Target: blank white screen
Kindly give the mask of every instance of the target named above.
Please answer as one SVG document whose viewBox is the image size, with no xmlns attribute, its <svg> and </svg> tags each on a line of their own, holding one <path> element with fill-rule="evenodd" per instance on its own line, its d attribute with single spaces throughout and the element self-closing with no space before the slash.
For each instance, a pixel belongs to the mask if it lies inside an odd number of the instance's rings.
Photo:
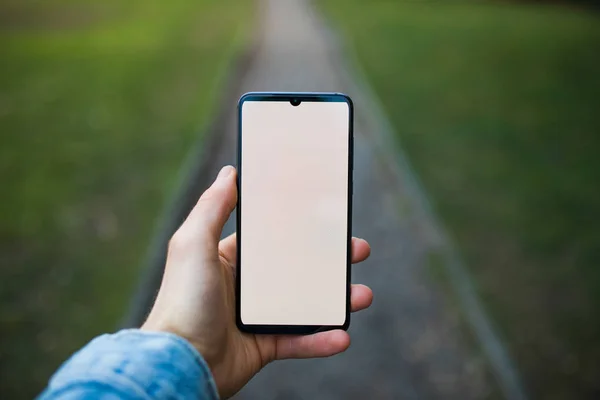
<svg viewBox="0 0 600 400">
<path fill-rule="evenodd" d="M 295 107 L 285 101 L 244 101 L 241 113 L 241 235 L 240 261 L 241 267 L 241 320 L 246 325 L 343 325 L 346 315 L 348 194 L 349 154 L 349 105 L 344 102 L 304 102 Z"/>
</svg>

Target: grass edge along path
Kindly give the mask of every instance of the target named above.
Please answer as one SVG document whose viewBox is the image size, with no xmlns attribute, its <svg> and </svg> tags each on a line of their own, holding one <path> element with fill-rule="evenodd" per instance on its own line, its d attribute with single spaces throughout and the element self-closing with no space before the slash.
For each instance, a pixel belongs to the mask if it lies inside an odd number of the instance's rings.
<svg viewBox="0 0 600 400">
<path fill-rule="evenodd" d="M 486 361 L 487 375 L 493 374 L 495 380 L 489 390 L 488 398 L 503 398 L 500 394 L 500 389 L 506 399 L 527 399 L 518 371 L 506 351 L 503 342 L 496 332 L 476 293 L 463 261 L 449 237 L 441 225 L 421 182 L 415 174 L 412 166 L 395 138 L 395 130 L 383 112 L 384 107 L 369 85 L 366 73 L 355 56 L 355 50 L 342 40 L 334 30 L 329 34 L 344 50 L 343 57 L 349 61 L 345 77 L 349 84 L 355 86 L 365 99 L 363 106 L 372 114 L 378 116 L 373 119 L 379 121 L 379 128 L 370 133 L 385 164 L 391 169 L 393 178 L 405 190 L 404 195 L 410 198 L 410 203 L 420 205 L 411 210 L 420 215 L 420 219 L 433 248 L 429 255 L 428 272 L 435 280 L 443 277 L 447 284 L 440 287 L 451 302 L 448 306 L 451 312 L 455 313 L 463 325 L 472 331 L 467 333 L 468 341 L 477 353 L 484 352 Z"/>
</svg>

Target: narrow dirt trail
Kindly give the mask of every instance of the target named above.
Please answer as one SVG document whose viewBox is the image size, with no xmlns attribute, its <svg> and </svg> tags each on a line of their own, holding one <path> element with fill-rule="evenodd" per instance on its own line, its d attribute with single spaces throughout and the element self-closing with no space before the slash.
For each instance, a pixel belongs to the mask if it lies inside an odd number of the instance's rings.
<svg viewBox="0 0 600 400">
<path fill-rule="evenodd" d="M 405 195 L 407 190 L 389 177 L 371 141 L 372 117 L 359 107 L 361 94 L 345 83 L 337 67 L 339 51 L 328 37 L 328 30 L 310 2 L 299 0 L 265 0 L 260 3 L 257 51 L 241 85 L 236 90 L 238 95 L 248 91 L 344 91 L 354 98 L 356 105 L 354 195 L 354 235 L 368 239 L 372 246 L 372 255 L 369 260 L 353 269 L 353 281 L 370 285 L 376 295 L 371 310 L 353 316 L 351 327 L 352 345 L 344 355 L 322 360 L 292 360 L 269 365 L 237 395 L 236 399 L 329 399 L 484 398 L 490 387 L 483 369 L 481 356 L 474 354 L 471 347 L 467 346 L 457 319 L 448 308 L 426 269 L 432 241 L 417 212 Z M 231 99 L 231 112 L 219 130 L 224 136 L 207 172 L 213 177 L 223 164 L 235 164 L 236 140 L 236 126 L 235 99 Z M 233 216 L 226 226 L 224 235 L 235 231 Z"/>
</svg>

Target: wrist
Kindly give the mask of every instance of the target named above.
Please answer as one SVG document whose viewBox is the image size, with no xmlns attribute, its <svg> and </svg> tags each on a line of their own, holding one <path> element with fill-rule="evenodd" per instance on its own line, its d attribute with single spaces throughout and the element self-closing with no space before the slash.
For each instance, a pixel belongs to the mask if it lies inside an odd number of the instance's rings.
<svg viewBox="0 0 600 400">
<path fill-rule="evenodd" d="M 197 353 L 209 369 L 209 370 L 218 389 L 222 388 L 220 384 L 222 380 L 218 378 L 224 374 L 221 373 L 223 362 L 223 357 L 220 351 L 215 351 L 216 349 L 211 349 L 200 340 L 177 329 L 168 324 L 158 322 L 149 317 L 149 318 L 140 328 L 141 331 L 164 333 L 176 336 L 181 340 L 185 341 L 187 345 L 193 348 L 195 353 Z"/>
</svg>

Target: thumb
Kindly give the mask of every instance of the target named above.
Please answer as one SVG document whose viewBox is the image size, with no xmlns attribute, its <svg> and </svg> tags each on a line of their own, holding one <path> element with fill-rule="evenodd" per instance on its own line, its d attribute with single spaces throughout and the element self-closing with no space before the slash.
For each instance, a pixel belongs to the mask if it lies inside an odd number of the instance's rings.
<svg viewBox="0 0 600 400">
<path fill-rule="evenodd" d="M 206 251 L 216 253 L 222 230 L 229 216 L 235 207 L 237 200 L 236 171 L 234 167 L 230 166 L 226 166 L 222 168 L 213 184 L 204 192 L 186 220 L 179 230 L 185 232 L 184 236 L 190 237 L 194 238 L 195 245 Z"/>
</svg>

